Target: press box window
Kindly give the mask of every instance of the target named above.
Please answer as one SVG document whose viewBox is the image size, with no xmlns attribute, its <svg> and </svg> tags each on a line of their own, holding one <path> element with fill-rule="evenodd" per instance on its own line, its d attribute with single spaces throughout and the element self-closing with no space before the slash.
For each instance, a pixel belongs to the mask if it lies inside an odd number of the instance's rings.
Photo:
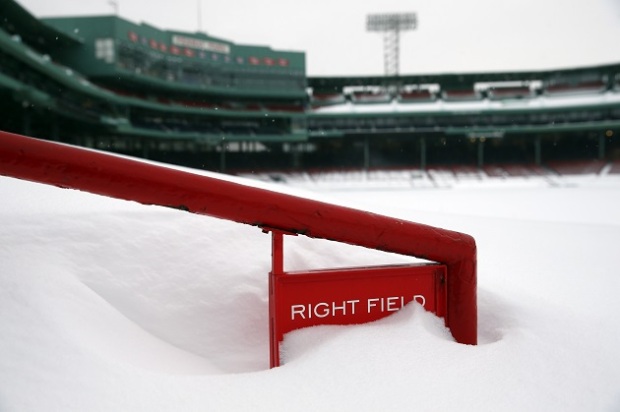
<svg viewBox="0 0 620 412">
<path fill-rule="evenodd" d="M 103 39 L 96 39 L 95 44 L 95 55 L 97 59 L 101 59 L 108 63 L 113 63 L 115 58 L 114 44 L 114 40 L 110 38 Z"/>
</svg>

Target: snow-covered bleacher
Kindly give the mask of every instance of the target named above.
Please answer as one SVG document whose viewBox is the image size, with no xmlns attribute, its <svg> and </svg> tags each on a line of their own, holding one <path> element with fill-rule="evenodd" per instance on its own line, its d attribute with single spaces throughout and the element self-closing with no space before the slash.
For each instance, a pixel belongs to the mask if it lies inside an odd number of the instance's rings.
<svg viewBox="0 0 620 412">
<path fill-rule="evenodd" d="M 260 180 L 285 183 L 299 187 L 320 187 L 324 189 L 360 189 L 401 188 L 405 189 L 418 188 L 446 188 L 463 184 L 480 182 L 499 181 L 508 179 L 539 180 L 553 184 L 564 176 L 581 175 L 595 175 L 620 174 L 620 161 L 608 162 L 597 160 L 588 161 L 572 161 L 552 162 L 546 165 L 506 163 L 508 164 L 487 165 L 481 168 L 461 165 L 451 166 L 429 166 L 425 171 L 418 168 L 382 169 L 370 170 L 322 170 L 285 172 L 287 171 L 244 174 L 242 176 Z"/>
</svg>

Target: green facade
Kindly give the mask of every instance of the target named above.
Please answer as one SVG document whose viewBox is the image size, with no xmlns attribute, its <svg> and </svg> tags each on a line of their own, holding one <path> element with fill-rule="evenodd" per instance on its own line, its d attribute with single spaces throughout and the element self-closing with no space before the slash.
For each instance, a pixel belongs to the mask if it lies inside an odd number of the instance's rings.
<svg viewBox="0 0 620 412">
<path fill-rule="evenodd" d="M 44 19 L 45 23 L 63 32 L 84 38 L 83 46 L 70 47 L 56 52 L 55 57 L 64 64 L 74 67 L 88 77 L 101 79 L 136 75 L 143 76 L 146 88 L 149 79 L 156 81 L 150 85 L 157 88 L 157 80 L 203 88 L 205 92 L 226 93 L 234 94 L 237 89 L 266 92 L 267 96 L 278 97 L 278 92 L 283 93 L 282 97 L 302 97 L 306 87 L 305 66 L 305 54 L 301 52 L 281 51 L 267 47 L 240 45 L 201 33 L 189 33 L 161 30 L 147 24 L 137 24 L 115 16 L 95 16 L 91 17 Z"/>
<path fill-rule="evenodd" d="M 12 0 L 0 1 L 0 83 L 0 129 L 8 131 L 205 168 L 239 167 L 326 167 L 356 165 L 363 156 L 365 165 L 371 165 L 368 155 L 373 151 L 381 154 L 376 157 L 406 162 L 417 156 L 429 161 L 460 161 L 463 153 L 474 159 L 482 142 L 494 153 L 488 159 L 516 161 L 523 148 L 533 146 L 536 159 L 547 150 L 567 156 L 591 156 L 620 158 L 620 149 L 615 131 L 620 129 L 620 64 L 540 71 L 492 73 L 452 73 L 395 76 L 306 77 L 304 53 L 238 44 L 205 34 L 161 30 L 147 24 L 137 24 L 115 16 L 37 19 Z M 497 97 L 491 88 L 457 100 L 446 98 L 445 91 L 471 91 L 485 82 L 535 84 L 526 95 Z M 413 93 L 433 85 L 433 97 L 403 99 L 401 92 Z M 383 100 L 363 100 L 369 92 L 377 91 Z M 557 98 L 568 89 L 570 99 Z"/>
</svg>

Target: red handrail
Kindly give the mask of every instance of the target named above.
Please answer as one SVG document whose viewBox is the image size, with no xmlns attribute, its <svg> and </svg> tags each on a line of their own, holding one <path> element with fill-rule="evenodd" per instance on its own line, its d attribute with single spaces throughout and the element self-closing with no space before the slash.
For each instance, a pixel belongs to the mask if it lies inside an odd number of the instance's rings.
<svg viewBox="0 0 620 412">
<path fill-rule="evenodd" d="M 144 204 L 166 206 L 261 227 L 306 235 L 313 238 L 321 238 L 435 261 L 447 265 L 448 311 L 446 323 L 458 343 L 477 344 L 476 263 L 476 247 L 474 239 L 469 235 L 363 211 L 285 194 L 161 166 L 82 148 L 41 140 L 0 131 L 0 175 L 8 176 L 138 202 Z"/>
</svg>

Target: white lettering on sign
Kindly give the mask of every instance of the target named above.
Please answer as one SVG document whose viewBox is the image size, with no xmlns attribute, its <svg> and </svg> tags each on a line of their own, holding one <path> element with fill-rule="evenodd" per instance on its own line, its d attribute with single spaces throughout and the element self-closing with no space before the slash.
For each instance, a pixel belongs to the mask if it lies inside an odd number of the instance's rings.
<svg viewBox="0 0 620 412">
<path fill-rule="evenodd" d="M 300 319 L 323 318 L 329 316 L 334 316 L 338 313 L 345 316 L 349 314 L 353 315 L 355 314 L 356 306 L 359 300 L 348 300 L 342 302 L 341 306 L 337 302 L 325 303 L 327 302 L 322 302 L 314 304 L 300 305 L 291 305 L 291 319 L 295 320 L 298 315 Z"/>
<path fill-rule="evenodd" d="M 368 299 L 367 304 L 367 313 L 370 313 L 378 311 L 383 312 L 392 312 L 398 310 L 404 306 L 404 297 L 373 298 Z"/>
<path fill-rule="evenodd" d="M 200 39 L 177 35 L 172 35 L 172 44 L 176 46 L 187 47 L 200 50 L 204 50 L 217 52 L 226 54 L 230 54 L 231 49 L 229 45 L 227 44 L 213 41 L 209 41 Z"/>
<path fill-rule="evenodd" d="M 303 320 L 315 318 L 323 318 L 331 316 L 348 316 L 356 314 L 357 304 L 361 302 L 358 298 L 354 300 L 347 300 L 339 302 L 323 302 L 291 305 L 291 320 Z M 389 312 L 395 312 L 405 306 L 405 296 L 393 296 L 387 297 L 371 298 L 367 299 L 365 307 L 366 313 Z M 426 300 L 423 295 L 413 295 L 413 300 L 425 306 Z"/>
<path fill-rule="evenodd" d="M 422 295 L 414 295 L 413 300 L 418 302 L 419 303 L 424 307 L 426 302 L 426 300 L 424 296 Z"/>
</svg>

